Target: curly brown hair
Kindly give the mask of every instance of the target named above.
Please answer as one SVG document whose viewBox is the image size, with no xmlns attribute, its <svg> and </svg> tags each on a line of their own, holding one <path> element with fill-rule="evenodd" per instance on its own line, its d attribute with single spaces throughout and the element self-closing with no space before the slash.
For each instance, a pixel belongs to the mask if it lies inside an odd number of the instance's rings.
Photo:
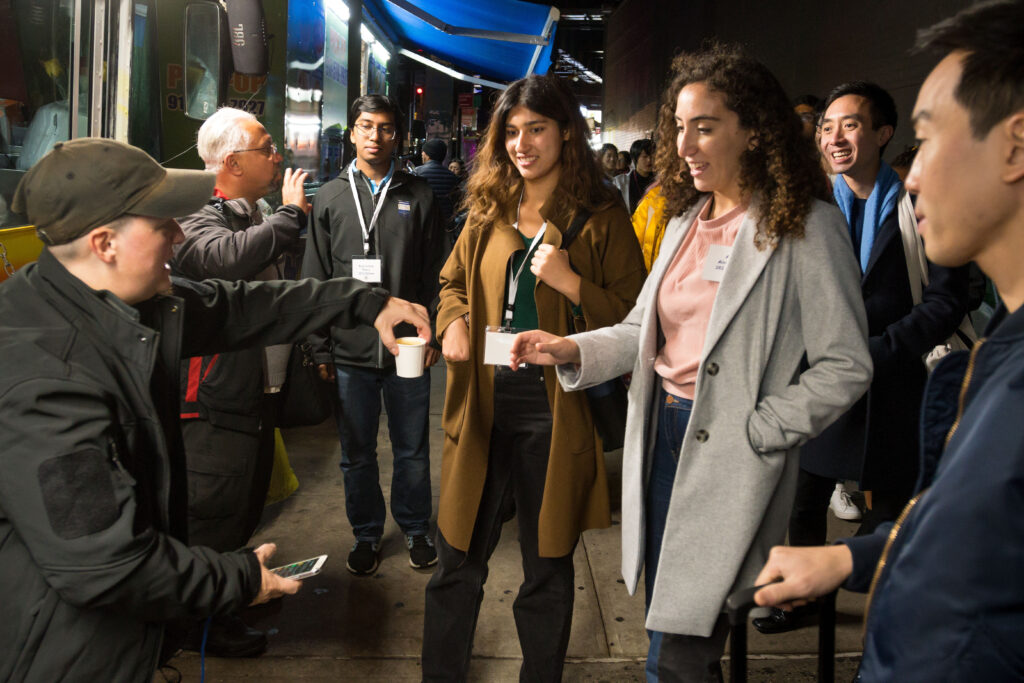
<svg viewBox="0 0 1024 683">
<path fill-rule="evenodd" d="M 784 236 L 802 237 L 806 218 L 814 198 L 828 199 L 827 186 L 813 144 L 802 135 L 800 122 L 779 82 L 765 66 L 746 55 L 739 46 L 712 44 L 700 52 L 679 54 L 672 62 L 672 80 L 664 95 L 659 122 L 659 140 L 668 141 L 676 139 L 675 109 L 680 91 L 688 84 L 704 83 L 708 89 L 721 95 L 727 108 L 738 115 L 740 128 L 753 132 L 755 145 L 741 153 L 739 186 L 745 192 L 759 192 L 763 202 L 755 244 L 760 248 L 777 245 Z M 666 200 L 666 216 L 680 215 L 696 204 L 703 194 L 695 188 L 687 163 L 678 156 L 677 145 L 662 144 L 657 146 L 655 163 L 658 174 L 662 179 L 662 192 Z"/>
<path fill-rule="evenodd" d="M 562 193 L 574 211 L 582 206 L 593 212 L 616 200 L 617 192 L 604 182 L 604 174 L 588 144 L 590 131 L 579 110 L 579 105 L 568 85 L 562 80 L 554 77 L 533 75 L 514 82 L 499 96 L 473 165 L 462 207 L 469 210 L 467 224 L 489 224 L 513 210 L 523 185 L 522 177 L 510 158 L 505 146 L 505 130 L 508 117 L 512 109 L 520 105 L 557 122 L 560 132 L 569 134 L 562 146 L 560 159 L 561 167 L 556 191 Z"/>
</svg>

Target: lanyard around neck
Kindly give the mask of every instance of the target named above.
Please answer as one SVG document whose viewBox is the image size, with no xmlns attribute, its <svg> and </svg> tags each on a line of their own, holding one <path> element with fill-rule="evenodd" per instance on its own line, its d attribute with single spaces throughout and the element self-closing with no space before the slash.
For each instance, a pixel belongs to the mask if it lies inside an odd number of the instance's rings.
<svg viewBox="0 0 1024 683">
<path fill-rule="evenodd" d="M 531 254 L 542 238 L 546 230 L 547 222 L 545 221 L 540 228 L 529 245 L 524 256 L 521 264 L 513 275 L 510 268 L 509 274 L 508 297 L 505 309 L 505 322 L 506 326 L 510 326 L 513 318 L 515 301 L 518 290 L 519 280 L 523 270 L 529 260 Z M 517 207 L 517 220 L 513 225 L 518 231 L 519 215 L 519 210 Z M 522 196 L 521 194 L 519 205 L 521 209 Z"/>
<path fill-rule="evenodd" d="M 369 240 L 370 232 L 374 229 L 391 183 L 393 175 L 387 178 L 379 193 L 379 198 L 376 202 L 369 226 L 367 226 L 361 207 L 355 180 L 354 169 L 355 163 L 353 162 L 348 169 L 351 190 L 362 232 L 364 254 L 369 254 Z"/>
</svg>

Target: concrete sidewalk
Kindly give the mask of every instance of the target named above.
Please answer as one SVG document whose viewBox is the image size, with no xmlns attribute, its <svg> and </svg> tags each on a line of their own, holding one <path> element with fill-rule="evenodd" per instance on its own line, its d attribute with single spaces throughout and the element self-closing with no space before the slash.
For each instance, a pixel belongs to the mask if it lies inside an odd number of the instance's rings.
<svg viewBox="0 0 1024 683">
<path fill-rule="evenodd" d="M 269 649 L 261 658 L 246 660 L 206 658 L 206 680 L 215 682 L 258 681 L 419 681 L 424 588 L 431 572 L 410 568 L 404 537 L 388 516 L 379 572 L 369 577 L 355 577 L 344 566 L 353 538 L 345 516 L 338 441 L 332 421 L 317 427 L 288 430 L 283 435 L 301 488 L 288 499 L 268 508 L 253 544 L 269 541 L 277 543 L 279 565 L 323 553 L 330 555 L 321 575 L 308 579 L 299 594 L 243 613 L 246 622 L 268 632 Z M 617 519 L 609 529 L 586 532 L 576 550 L 576 603 L 564 681 L 642 681 L 647 642 L 642 595 L 629 596 L 620 576 L 619 531 Z M 515 523 L 506 524 L 491 564 L 474 643 L 472 681 L 517 681 L 521 658 L 511 605 L 522 577 Z M 812 627 L 769 638 L 749 629 L 750 681 L 813 681 L 816 673 L 817 629 Z M 859 657 L 864 596 L 842 592 L 838 599 L 837 680 L 851 680 Z M 432 370 L 431 447 L 435 515 L 441 458 L 440 410 L 443 403 L 444 371 L 440 366 Z M 379 440 L 379 460 L 385 500 L 389 497 L 391 455 L 386 423 L 382 418 Z M 200 681 L 199 654 L 182 653 L 171 662 L 185 681 Z M 616 516 L 621 452 L 606 455 Z M 830 515 L 830 536 L 851 535 L 856 525 L 840 522 Z"/>
</svg>

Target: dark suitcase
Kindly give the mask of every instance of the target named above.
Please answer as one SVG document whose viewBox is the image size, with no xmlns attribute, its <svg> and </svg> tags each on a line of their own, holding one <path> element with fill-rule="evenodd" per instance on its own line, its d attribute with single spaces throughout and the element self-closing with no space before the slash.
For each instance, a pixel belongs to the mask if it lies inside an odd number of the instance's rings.
<svg viewBox="0 0 1024 683">
<path fill-rule="evenodd" d="M 747 623 L 750 610 L 757 606 L 752 597 L 763 586 L 757 586 L 733 592 L 727 599 L 726 605 L 730 626 L 730 682 L 739 683 L 747 680 Z M 833 683 L 835 671 L 835 627 L 836 615 L 835 611 L 836 591 L 819 598 L 818 683 Z"/>
</svg>

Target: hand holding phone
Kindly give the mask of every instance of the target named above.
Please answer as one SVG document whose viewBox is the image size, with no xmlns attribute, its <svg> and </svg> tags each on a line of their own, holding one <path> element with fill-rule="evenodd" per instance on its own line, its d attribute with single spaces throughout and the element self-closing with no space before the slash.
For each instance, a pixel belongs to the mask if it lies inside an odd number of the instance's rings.
<svg viewBox="0 0 1024 683">
<path fill-rule="evenodd" d="M 327 558 L 327 554 L 318 556 L 286 565 L 281 566 L 268 570 L 284 578 L 296 580 L 301 580 L 319 574 L 323 565 Z"/>
</svg>

